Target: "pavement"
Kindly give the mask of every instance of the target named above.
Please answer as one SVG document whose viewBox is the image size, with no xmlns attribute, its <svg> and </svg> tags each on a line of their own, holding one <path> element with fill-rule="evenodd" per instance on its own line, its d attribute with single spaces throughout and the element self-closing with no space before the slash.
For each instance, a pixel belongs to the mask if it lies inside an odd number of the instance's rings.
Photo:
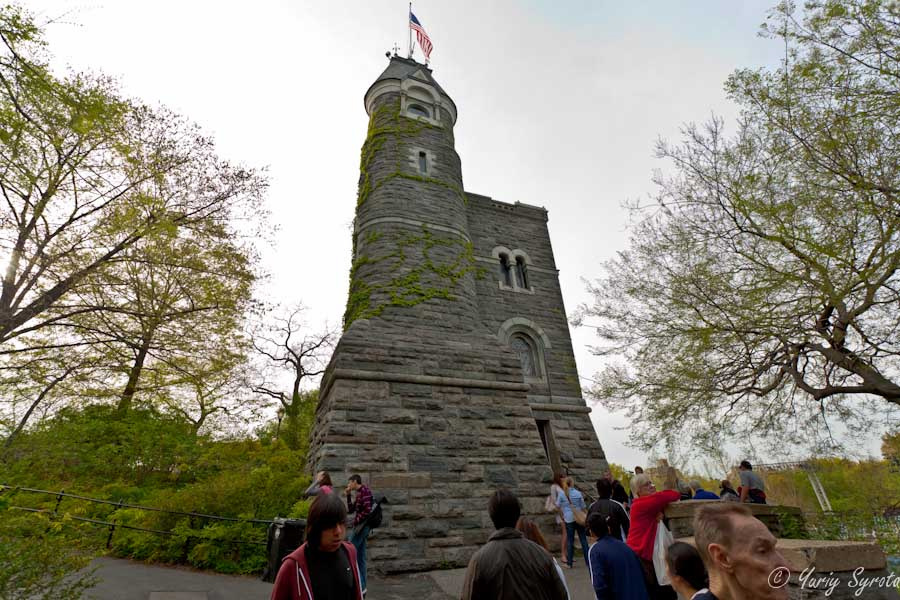
<svg viewBox="0 0 900 600">
<path fill-rule="evenodd" d="M 252 577 L 225 575 L 182 567 L 154 565 L 123 559 L 104 557 L 92 561 L 100 582 L 83 597 L 100 600 L 268 600 L 273 585 Z M 465 572 L 464 568 L 412 574 L 388 576 L 369 575 L 367 600 L 451 600 L 459 598 Z M 565 570 L 571 600 L 592 600 L 594 596 L 591 588 L 589 572 L 582 561 L 573 570 Z"/>
</svg>

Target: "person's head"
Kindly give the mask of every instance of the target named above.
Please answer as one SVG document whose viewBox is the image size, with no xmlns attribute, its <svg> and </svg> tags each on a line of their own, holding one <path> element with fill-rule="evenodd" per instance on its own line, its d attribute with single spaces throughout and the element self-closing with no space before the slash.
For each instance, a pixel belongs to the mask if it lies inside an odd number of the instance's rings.
<svg viewBox="0 0 900 600">
<path fill-rule="evenodd" d="M 596 481 L 596 487 L 599 499 L 607 499 L 611 498 L 612 492 L 612 483 L 607 479 L 603 478 Z"/>
<path fill-rule="evenodd" d="M 611 470 L 606 470 L 603 475 L 603 478 L 608 480 L 608 481 L 612 482 L 614 478 L 613 477 Z"/>
<path fill-rule="evenodd" d="M 693 525 L 697 548 L 711 575 L 715 573 L 717 584 L 730 591 L 732 597 L 739 596 L 762 600 L 782 600 L 787 598 L 787 587 L 773 588 L 769 583 L 768 577 L 775 569 L 788 567 L 784 558 L 776 548 L 777 540 L 763 523 L 754 517 L 746 506 L 734 503 L 704 504 L 695 513 Z"/>
<path fill-rule="evenodd" d="M 330 474 L 325 470 L 318 472 L 316 480 L 319 485 L 333 486 Z"/>
<path fill-rule="evenodd" d="M 521 514 L 521 506 L 516 496 L 510 491 L 506 489 L 498 489 L 490 498 L 488 505 L 488 510 L 490 518 L 496 529 L 515 527 Z"/>
<path fill-rule="evenodd" d="M 515 526 L 517 530 L 523 533 L 524 537 L 542 547 L 549 552 L 549 547 L 538 526 L 529 518 L 522 516 L 517 521 Z"/>
<path fill-rule="evenodd" d="M 631 479 L 631 488 L 634 496 L 638 497 L 650 495 L 656 491 L 654 484 L 648 475 L 644 474 L 639 474 Z"/>
<path fill-rule="evenodd" d="M 306 540 L 311 551 L 333 552 L 338 549 L 346 533 L 346 527 L 345 520 L 347 516 L 347 509 L 342 498 L 336 494 L 320 494 L 313 502 L 309 510 L 306 527 Z"/>
<path fill-rule="evenodd" d="M 643 474 L 644 472 L 643 468 L 639 466 L 635 466 L 634 471 L 635 474 Z"/>
<path fill-rule="evenodd" d="M 359 489 L 362 485 L 362 480 L 360 475 L 356 474 L 351 475 L 348 481 L 348 486 L 351 490 L 355 491 Z"/>
<path fill-rule="evenodd" d="M 569 476 L 566 479 L 566 484 L 567 488 L 573 488 L 575 485 L 575 481 L 574 481 L 573 477 Z"/>
<path fill-rule="evenodd" d="M 701 485 L 698 481 L 694 480 L 691 480 L 688 484 L 689 488 L 694 492 L 695 492 L 702 489 Z"/>
<path fill-rule="evenodd" d="M 723 479 L 720 483 L 722 489 L 730 490 L 732 487 L 728 479 Z"/>
<path fill-rule="evenodd" d="M 586 524 L 592 535 L 598 539 L 601 539 L 609 534 L 608 517 L 598 512 L 593 512 L 588 519 Z"/>
<path fill-rule="evenodd" d="M 677 484 L 678 491 L 683 495 L 692 496 L 691 488 L 688 484 L 682 481 L 678 481 Z"/>
<path fill-rule="evenodd" d="M 708 587 L 709 581 L 707 572 L 701 557 L 697 550 L 689 544 L 676 541 L 667 548 L 666 555 L 666 566 L 673 588 L 682 593 L 682 596 L 689 598 L 698 590 Z"/>
<path fill-rule="evenodd" d="M 742 460 L 739 466 L 739 469 L 743 471 L 744 470 L 752 470 L 752 466 L 750 462 L 747 460 Z"/>
<path fill-rule="evenodd" d="M 557 472 L 556 474 L 555 472 L 553 479 L 553 483 L 560 487 L 564 487 L 565 480 L 565 476 L 562 472 Z"/>
</svg>

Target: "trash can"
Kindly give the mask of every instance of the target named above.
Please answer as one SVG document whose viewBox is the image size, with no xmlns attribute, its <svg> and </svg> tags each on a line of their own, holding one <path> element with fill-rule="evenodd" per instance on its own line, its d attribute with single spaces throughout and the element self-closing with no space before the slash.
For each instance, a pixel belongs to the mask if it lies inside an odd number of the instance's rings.
<svg viewBox="0 0 900 600">
<path fill-rule="evenodd" d="M 263 581 L 274 582 L 283 558 L 298 548 L 303 542 L 306 525 L 305 519 L 291 519 L 275 518 L 268 527 L 267 540 L 267 566 L 262 577 Z"/>
</svg>

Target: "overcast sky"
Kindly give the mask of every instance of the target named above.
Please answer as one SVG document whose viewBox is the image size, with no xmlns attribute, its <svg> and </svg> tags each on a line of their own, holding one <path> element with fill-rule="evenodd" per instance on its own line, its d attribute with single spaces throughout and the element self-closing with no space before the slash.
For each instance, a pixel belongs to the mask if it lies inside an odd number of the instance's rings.
<svg viewBox="0 0 900 600">
<path fill-rule="evenodd" d="M 420 1 L 412 7 L 434 44 L 431 63 L 435 77 L 460 109 L 455 134 L 466 190 L 504 201 L 542 205 L 549 210 L 549 224 L 567 312 L 588 300 L 581 278 L 599 277 L 602 263 L 627 244 L 625 202 L 652 194 L 652 170 L 670 168 L 652 155 L 656 138 L 678 139 L 681 125 L 719 114 L 732 123 L 737 111 L 724 97 L 723 82 L 736 67 L 775 66 L 783 50 L 779 43 L 756 36 L 770 3 L 758 0 L 608 1 Z M 56 19 L 45 31 L 58 66 L 102 71 L 120 79 L 125 94 L 153 103 L 162 103 L 198 122 L 216 138 L 220 156 L 268 169 L 272 183 L 267 200 L 280 231 L 264 262 L 271 276 L 264 289 L 269 299 L 307 304 L 310 324 L 339 324 L 346 298 L 360 149 L 368 125 L 362 95 L 387 64 L 385 53 L 396 43 L 406 52 L 408 4 L 397 0 L 326 2 L 259 0 L 248 2 L 178 0 L 89 2 L 62 0 L 25 0 L 41 21 Z M 632 467 L 647 462 L 644 454 L 628 446 L 624 419 L 595 406 L 592 418 L 609 460 Z M 600 366 L 586 348 L 593 341 L 590 329 L 572 331 L 580 375 L 588 379 Z"/>
</svg>

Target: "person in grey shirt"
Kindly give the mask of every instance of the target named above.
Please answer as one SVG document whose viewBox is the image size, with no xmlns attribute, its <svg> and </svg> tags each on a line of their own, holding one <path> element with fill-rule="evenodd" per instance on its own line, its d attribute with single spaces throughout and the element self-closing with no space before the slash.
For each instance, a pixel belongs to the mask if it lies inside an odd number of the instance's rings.
<svg viewBox="0 0 900 600">
<path fill-rule="evenodd" d="M 744 460 L 740 463 L 739 472 L 741 485 L 740 494 L 740 501 L 753 503 L 766 504 L 765 486 L 761 478 L 757 473 L 753 472 L 751 462 Z"/>
</svg>

